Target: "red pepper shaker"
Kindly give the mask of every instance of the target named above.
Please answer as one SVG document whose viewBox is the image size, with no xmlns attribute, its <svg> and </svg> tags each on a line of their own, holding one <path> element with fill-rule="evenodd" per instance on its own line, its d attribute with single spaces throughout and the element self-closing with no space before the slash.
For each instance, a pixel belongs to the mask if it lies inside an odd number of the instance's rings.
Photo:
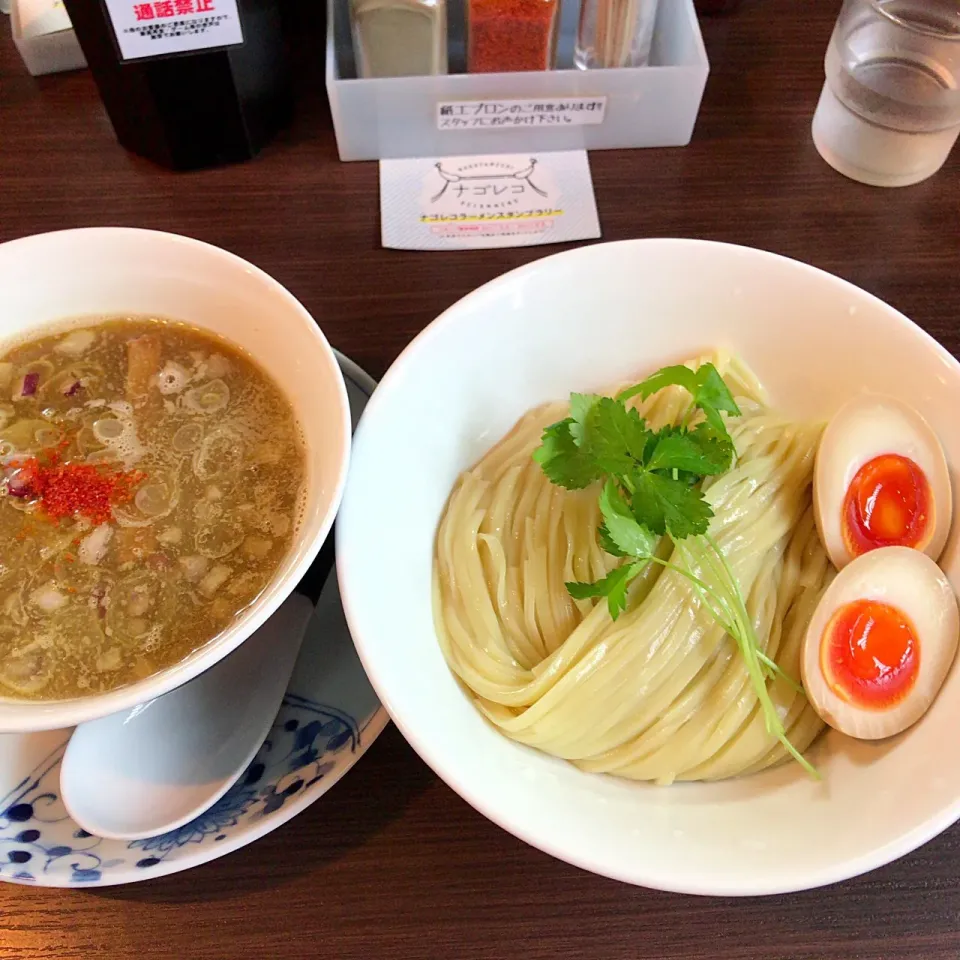
<svg viewBox="0 0 960 960">
<path fill-rule="evenodd" d="M 554 67 L 556 49 L 559 0 L 467 0 L 468 72 L 476 73 L 549 70 Z"/>
</svg>

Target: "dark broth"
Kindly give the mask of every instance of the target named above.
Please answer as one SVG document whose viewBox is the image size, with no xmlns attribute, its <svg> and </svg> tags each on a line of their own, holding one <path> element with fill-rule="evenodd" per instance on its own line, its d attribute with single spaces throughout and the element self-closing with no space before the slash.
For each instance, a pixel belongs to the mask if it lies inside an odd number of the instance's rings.
<svg viewBox="0 0 960 960">
<path fill-rule="evenodd" d="M 34 699 L 62 699 L 110 690 L 145 677 L 180 660 L 228 626 L 268 585 L 294 538 L 305 471 L 303 447 L 292 409 L 279 387 L 253 361 L 226 342 L 183 324 L 160 320 L 112 319 L 20 344 L 0 358 L 0 695 Z M 97 510 L 92 490 L 112 487 L 106 516 Z"/>
</svg>

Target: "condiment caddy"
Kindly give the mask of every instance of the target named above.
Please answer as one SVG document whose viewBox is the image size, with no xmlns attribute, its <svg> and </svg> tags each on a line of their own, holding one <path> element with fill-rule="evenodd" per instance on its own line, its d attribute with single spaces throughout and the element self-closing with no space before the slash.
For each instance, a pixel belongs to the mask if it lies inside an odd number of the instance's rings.
<svg viewBox="0 0 960 960">
<path fill-rule="evenodd" d="M 382 16 L 386 0 L 328 0 L 326 81 L 340 157 L 343 161 L 559 150 L 681 146 L 691 139 L 709 69 L 693 0 L 660 0 L 653 31 L 640 29 L 652 0 L 583 0 L 582 4 L 548 0 L 464 0 L 464 39 L 447 44 L 447 26 L 455 13 L 446 0 L 389 0 L 389 17 Z M 383 32 L 406 39 L 404 44 L 383 44 Z M 402 46 L 400 61 L 390 59 Z M 408 75 L 373 76 L 372 72 Z"/>
</svg>

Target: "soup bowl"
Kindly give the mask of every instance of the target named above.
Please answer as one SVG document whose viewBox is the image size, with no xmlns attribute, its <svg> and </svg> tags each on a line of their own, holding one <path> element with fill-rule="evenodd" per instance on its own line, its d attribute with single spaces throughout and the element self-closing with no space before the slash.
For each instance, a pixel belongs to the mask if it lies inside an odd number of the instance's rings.
<svg viewBox="0 0 960 960">
<path fill-rule="evenodd" d="M 433 625 L 431 579 L 436 531 L 446 500 L 460 472 L 478 460 L 529 407 L 642 375 L 721 346 L 738 353 L 757 371 L 775 406 L 796 417 L 825 418 L 858 391 L 893 394 L 915 406 L 939 434 L 955 479 L 960 465 L 960 365 L 920 328 L 874 296 L 810 266 L 757 250 L 692 240 L 656 239 L 591 246 L 540 260 L 485 285 L 449 309 L 415 340 L 389 370 L 367 408 L 355 438 L 349 485 L 337 523 L 338 576 L 346 613 L 361 659 L 383 703 L 406 738 L 438 775 L 479 811 L 526 842 L 580 867 L 631 883 L 698 894 L 749 895 L 790 891 L 835 882 L 883 864 L 928 840 L 960 816 L 960 673 L 955 665 L 933 707 L 917 725 L 891 740 L 864 743 L 827 731 L 808 752 L 823 778 L 815 782 L 794 762 L 755 775 L 719 782 L 658 786 L 590 773 L 505 738 L 481 717 L 447 667 Z M 957 524 L 940 561 L 955 589 L 960 583 Z"/>
<path fill-rule="evenodd" d="M 267 587 L 228 627 L 180 661 L 140 681 L 109 692 L 62 700 L 26 700 L 0 697 L 0 732 L 27 731 L 65 727 L 116 712 L 162 695 L 202 673 L 241 644 L 277 609 L 311 564 L 329 532 L 343 492 L 351 442 L 350 419 L 345 385 L 334 353 L 309 313 L 287 290 L 257 267 L 221 249 L 181 236 L 129 228 L 91 228 L 37 235 L 0 244 L 0 353 L 11 344 L 54 329 L 107 316 L 152 316 L 179 320 L 223 338 L 253 358 L 285 392 L 301 428 L 306 455 L 302 518 L 287 552 Z"/>
</svg>

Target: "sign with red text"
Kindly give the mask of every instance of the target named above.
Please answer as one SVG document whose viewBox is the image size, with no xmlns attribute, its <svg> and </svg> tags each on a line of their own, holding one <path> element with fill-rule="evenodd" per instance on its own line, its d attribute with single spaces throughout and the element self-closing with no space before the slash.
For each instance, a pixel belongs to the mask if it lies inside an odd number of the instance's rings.
<svg viewBox="0 0 960 960">
<path fill-rule="evenodd" d="M 104 0 L 111 20 L 122 59 L 129 60 L 241 44 L 243 37 L 236 0 Z"/>
</svg>

